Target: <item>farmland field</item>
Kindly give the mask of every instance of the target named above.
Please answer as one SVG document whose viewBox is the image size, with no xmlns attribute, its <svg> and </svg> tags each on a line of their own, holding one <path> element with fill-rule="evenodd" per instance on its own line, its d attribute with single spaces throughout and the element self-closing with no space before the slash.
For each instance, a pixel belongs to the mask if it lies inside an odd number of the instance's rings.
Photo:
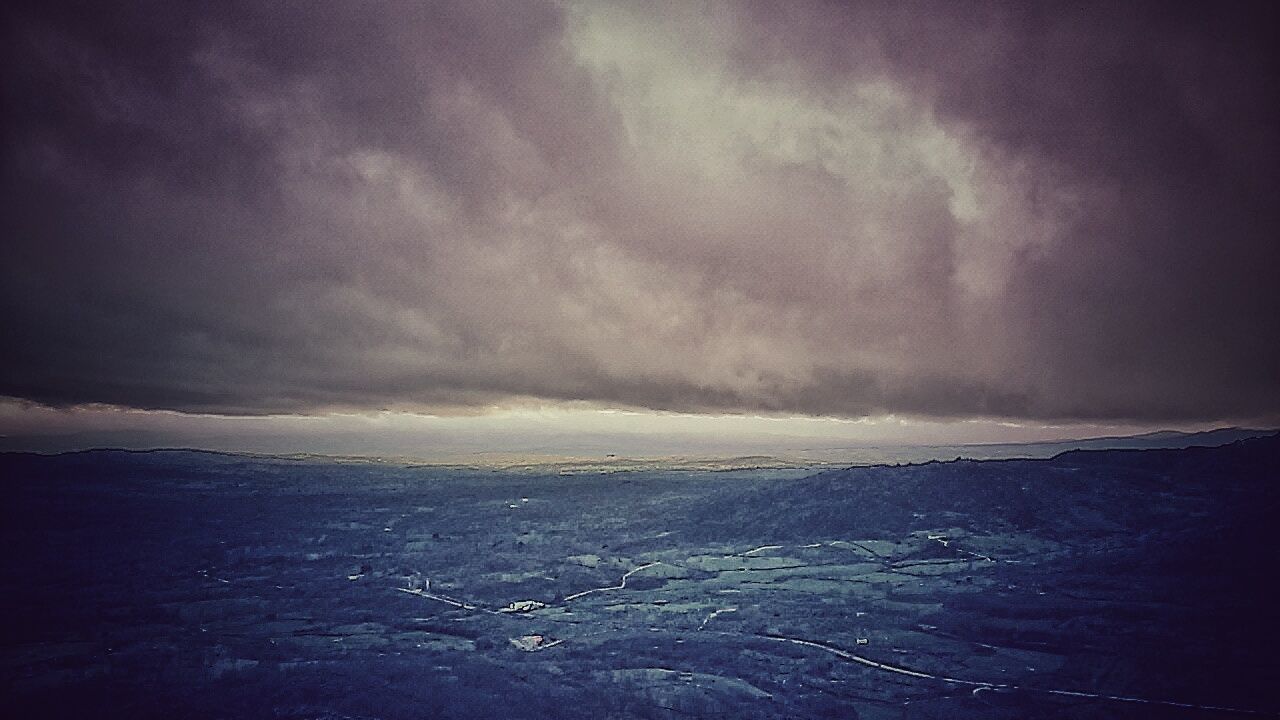
<svg viewBox="0 0 1280 720">
<path fill-rule="evenodd" d="M 817 718 L 1060 718 L 1215 717 L 1234 710 L 1280 713 L 1274 604 L 1267 595 L 1277 556 L 1269 524 L 1276 514 L 1280 439 L 1271 436 L 1211 449 L 1070 452 L 1049 460 L 962 461 L 819 471 L 632 472 L 555 475 L 372 463 L 290 460 L 178 451 L 0 455 L 5 491 L 3 598 L 10 622 L 2 650 L 4 692 L 19 717 L 156 717 L 389 718 Z"/>
</svg>

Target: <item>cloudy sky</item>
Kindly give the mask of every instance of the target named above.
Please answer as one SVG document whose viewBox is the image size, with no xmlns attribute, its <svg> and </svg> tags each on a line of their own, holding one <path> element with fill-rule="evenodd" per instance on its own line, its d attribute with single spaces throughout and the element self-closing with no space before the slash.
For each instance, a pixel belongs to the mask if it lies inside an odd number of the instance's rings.
<svg viewBox="0 0 1280 720">
<path fill-rule="evenodd" d="M 589 427 L 608 410 L 677 432 L 691 418 L 726 418 L 724 433 L 767 418 L 852 436 L 882 420 L 896 428 L 958 426 L 990 440 L 1003 428 L 1104 429 L 1277 422 L 1280 417 L 1280 158 L 1276 23 L 1266 3 L 680 2 L 9 3 L 3 11 L 3 209 L 0 219 L 0 433 L 249 421 L 297 429 L 313 418 L 358 417 L 498 418 L 531 412 L 569 432 Z"/>
</svg>

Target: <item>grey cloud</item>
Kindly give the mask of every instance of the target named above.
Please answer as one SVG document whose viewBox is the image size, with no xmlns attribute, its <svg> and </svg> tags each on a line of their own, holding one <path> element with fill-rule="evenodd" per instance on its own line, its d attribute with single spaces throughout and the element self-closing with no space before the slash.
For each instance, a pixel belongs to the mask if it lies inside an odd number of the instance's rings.
<svg viewBox="0 0 1280 720">
<path fill-rule="evenodd" d="M 136 407 L 239 413 L 488 405 L 525 397 L 678 410 L 1153 420 L 1274 417 L 1280 404 L 1278 245 L 1275 33 L 1264 5 L 1182 8 L 928 3 L 645 6 L 523 3 L 131 5 L 45 4 L 5 9 L 4 236 L 0 257 L 1 394 L 57 405 L 100 402 Z"/>
</svg>

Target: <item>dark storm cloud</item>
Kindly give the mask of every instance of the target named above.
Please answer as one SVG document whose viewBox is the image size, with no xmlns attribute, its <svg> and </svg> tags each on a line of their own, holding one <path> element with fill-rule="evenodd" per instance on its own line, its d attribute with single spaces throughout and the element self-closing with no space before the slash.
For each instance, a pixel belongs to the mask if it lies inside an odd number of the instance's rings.
<svg viewBox="0 0 1280 720">
<path fill-rule="evenodd" d="M 332 408 L 479 406 L 522 396 L 670 409 L 1043 418 L 1213 419 L 1274 416 L 1280 406 L 1277 169 L 1275 26 L 1260 3 L 1208 7 L 957 4 L 582 5 L 525 3 L 132 5 L 44 4 L 5 9 L 1 393 L 55 405 L 91 402 L 215 412 L 309 412 Z"/>
</svg>

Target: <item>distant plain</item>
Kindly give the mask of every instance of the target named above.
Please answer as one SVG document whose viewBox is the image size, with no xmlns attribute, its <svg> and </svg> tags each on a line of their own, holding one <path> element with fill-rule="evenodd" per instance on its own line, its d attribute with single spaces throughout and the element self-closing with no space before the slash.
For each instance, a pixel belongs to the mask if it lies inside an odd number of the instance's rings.
<svg viewBox="0 0 1280 720">
<path fill-rule="evenodd" d="M 1267 525 L 1276 513 L 1280 439 L 1268 435 L 1211 449 L 1071 451 L 1049 460 L 956 461 L 880 467 L 705 470 L 565 468 L 484 469 L 170 451 L 0 455 L 6 491 L 4 598 L 13 627 L 3 647 L 4 693 L 22 717 L 94 716 L 102 708 L 133 717 L 419 718 L 423 717 L 610 718 L 736 717 L 1019 718 L 1212 717 L 1228 709 L 1280 713 L 1274 688 L 1276 627 L 1263 588 L 1276 558 Z"/>
</svg>

